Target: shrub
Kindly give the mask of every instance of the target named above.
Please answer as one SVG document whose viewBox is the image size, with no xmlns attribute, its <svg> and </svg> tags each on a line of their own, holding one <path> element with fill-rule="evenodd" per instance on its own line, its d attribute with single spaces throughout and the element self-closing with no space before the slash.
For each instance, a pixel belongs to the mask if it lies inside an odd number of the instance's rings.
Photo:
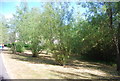
<svg viewBox="0 0 120 81">
<path fill-rule="evenodd" d="M 57 63 L 64 66 L 64 65 L 68 63 L 69 59 L 70 56 L 68 55 L 69 54 L 64 51 L 54 51 L 53 57 Z"/>
<path fill-rule="evenodd" d="M 16 52 L 21 52 L 19 53 L 24 52 L 25 48 L 23 47 L 22 43 L 18 42 L 16 44 Z"/>
<path fill-rule="evenodd" d="M 24 47 L 25 49 L 30 50 L 30 45 L 29 44 L 25 44 Z"/>
<path fill-rule="evenodd" d="M 11 49 L 12 45 L 13 44 L 6 44 L 6 47 L 10 47 Z"/>
</svg>

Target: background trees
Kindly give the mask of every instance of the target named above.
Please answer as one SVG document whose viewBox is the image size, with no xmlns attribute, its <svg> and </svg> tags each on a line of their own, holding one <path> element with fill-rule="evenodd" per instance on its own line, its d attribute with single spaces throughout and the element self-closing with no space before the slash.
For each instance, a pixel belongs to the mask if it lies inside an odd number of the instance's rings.
<svg viewBox="0 0 120 81">
<path fill-rule="evenodd" d="M 6 43 L 10 42 L 8 41 L 9 37 L 8 34 L 8 30 L 7 23 L 4 16 L 1 15 L 0 18 L 0 44 Z"/>
<path fill-rule="evenodd" d="M 88 12 L 94 13 L 91 15 L 89 15 L 88 19 L 90 22 L 91 24 L 92 23 L 96 25 L 98 24 L 99 25 L 105 27 L 103 28 L 109 27 L 109 34 L 107 35 L 110 35 L 111 33 L 112 37 L 112 38 L 107 41 L 108 45 L 106 46 L 110 45 L 108 46 L 113 49 L 108 49 L 107 47 L 104 51 L 105 54 L 112 55 L 112 54 L 118 57 L 117 58 L 116 60 L 117 62 L 117 69 L 119 72 L 120 61 L 119 46 L 118 42 L 119 38 L 118 35 L 119 33 L 117 32 L 119 28 L 119 19 L 117 18 L 120 11 L 119 9 L 118 9 L 120 4 L 119 2 L 115 3 L 105 2 L 101 2 L 103 3 L 89 3 L 85 5 L 90 9 L 89 10 Z M 91 22 L 91 18 L 92 18 L 92 22 Z M 115 49 L 113 50 L 114 47 L 115 48 L 117 49 Z M 111 41 L 111 43 L 108 43 L 109 42 Z M 108 53 L 106 53 L 107 51 L 108 50 Z M 112 50 L 112 52 L 109 51 L 111 50 Z M 108 56 L 103 55 L 106 57 Z M 103 39 L 106 40 L 106 38 Z M 113 55 L 114 59 L 115 59 L 115 58 Z M 86 4 L 82 4 L 84 5 Z M 104 44 L 106 44 L 105 42 Z"/>
<path fill-rule="evenodd" d="M 118 24 L 120 19 L 119 18 L 120 15 L 119 6 L 120 3 L 106 3 L 102 2 L 92 3 L 94 2 L 86 3 L 79 3 L 81 4 L 76 3 L 76 4 L 64 2 L 65 3 L 45 3 L 40 7 L 44 10 L 40 10 L 39 8 L 35 8 L 29 9 L 29 8 L 26 2 L 22 2 L 20 7 L 18 7 L 11 24 L 11 27 L 13 27 L 15 33 L 18 37 L 14 39 L 18 41 L 20 41 L 15 44 L 18 49 L 19 46 L 19 49 L 23 49 L 24 45 L 28 44 L 31 51 L 32 51 L 33 57 L 35 57 L 39 56 L 39 51 L 46 50 L 53 54 L 55 61 L 62 65 L 66 65 L 73 56 L 80 57 L 88 58 L 92 60 L 102 61 L 109 62 L 115 62 L 115 57 L 117 52 L 118 63 L 119 61 L 119 32 L 118 30 L 119 26 Z M 78 13 L 76 13 L 78 16 L 75 17 L 75 11 L 74 8 L 78 6 L 79 5 L 80 5 L 87 9 L 87 12 L 84 12 L 85 16 L 84 18 Z M 115 50 L 116 46 L 118 51 Z M 115 42 L 115 37 L 117 38 Z M 118 64 L 118 69 L 119 67 L 119 62 Z M 18 51 L 21 52 L 23 51 Z"/>
</svg>

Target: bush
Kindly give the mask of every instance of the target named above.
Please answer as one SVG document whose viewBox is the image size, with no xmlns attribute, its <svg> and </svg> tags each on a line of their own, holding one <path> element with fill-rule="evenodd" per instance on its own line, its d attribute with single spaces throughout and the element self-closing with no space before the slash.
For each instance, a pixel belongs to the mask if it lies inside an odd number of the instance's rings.
<svg viewBox="0 0 120 81">
<path fill-rule="evenodd" d="M 67 64 L 69 60 L 69 56 L 68 53 L 67 53 L 64 51 L 54 51 L 53 57 L 58 64 L 63 65 Z"/>
<path fill-rule="evenodd" d="M 21 52 L 19 53 L 24 52 L 25 48 L 23 46 L 20 42 L 17 42 L 16 45 L 16 52 Z"/>
<path fill-rule="evenodd" d="M 72 44 L 72 54 L 75 54 L 86 58 L 90 60 L 95 60 L 104 61 L 108 62 L 111 61 L 113 62 L 115 58 L 115 45 L 113 41 L 114 34 L 115 30 L 111 30 L 110 28 L 106 27 L 102 27 L 89 25 L 87 26 L 85 25 L 83 29 L 78 31 L 76 35 L 75 34 L 74 38 L 72 42 L 74 42 L 70 44 Z"/>
<path fill-rule="evenodd" d="M 16 43 L 12 43 L 11 46 L 11 50 L 14 55 L 16 52 Z"/>
<path fill-rule="evenodd" d="M 10 47 L 11 49 L 12 45 L 13 44 L 6 44 L 6 47 Z"/>
<path fill-rule="evenodd" d="M 106 45 L 105 44 L 105 43 L 97 45 L 95 48 L 93 48 L 85 54 L 82 55 L 87 57 L 85 58 L 88 58 L 94 60 L 102 61 L 109 62 L 115 62 L 115 60 L 116 54 L 115 56 L 116 49 L 113 48 L 116 48 L 114 44 L 110 43 Z M 103 46 L 103 44 L 104 44 L 104 45 Z"/>
<path fill-rule="evenodd" d="M 25 49 L 30 50 L 30 45 L 28 44 L 26 44 L 24 45 Z"/>
<path fill-rule="evenodd" d="M 38 57 L 39 55 L 38 56 L 39 51 L 44 50 L 42 49 L 44 48 L 37 43 L 35 42 L 30 45 L 31 52 L 32 50 L 33 57 Z"/>
</svg>

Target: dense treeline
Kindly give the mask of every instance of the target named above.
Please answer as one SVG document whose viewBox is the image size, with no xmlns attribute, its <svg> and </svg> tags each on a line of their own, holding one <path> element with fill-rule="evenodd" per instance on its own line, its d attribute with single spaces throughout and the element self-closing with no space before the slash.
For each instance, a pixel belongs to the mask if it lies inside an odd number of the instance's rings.
<svg viewBox="0 0 120 81">
<path fill-rule="evenodd" d="M 12 49 L 15 54 L 16 51 L 23 52 L 24 48 L 23 49 L 24 46 L 31 50 L 33 55 L 33 57 L 37 57 L 40 51 L 45 50 L 53 54 L 53 56 L 58 63 L 62 65 L 64 65 L 74 56 L 88 58 L 94 60 L 96 60 L 108 62 L 115 62 L 116 60 L 116 56 L 118 53 L 118 57 L 120 57 L 119 52 L 119 41 L 119 36 L 116 36 L 120 33 L 118 33 L 120 17 L 120 4 L 119 2 L 113 3 L 101 2 L 91 3 L 93 2 L 83 3 L 76 3 L 76 6 L 81 6 L 83 7 L 88 11 L 84 12 L 85 16 L 85 18 L 84 18 L 78 13 L 75 14 L 74 5 L 70 5 L 73 3 L 66 3 L 68 2 L 60 3 L 44 3 L 41 7 L 41 9 L 37 8 L 32 8 L 30 11 L 29 7 L 26 2 L 22 2 L 20 7 L 17 8 L 16 13 L 10 23 L 11 28 L 15 30 L 11 33 L 17 34 L 17 37 L 13 39 L 19 41 L 12 45 Z M 77 10 L 77 12 L 82 12 L 79 10 Z"/>
</svg>

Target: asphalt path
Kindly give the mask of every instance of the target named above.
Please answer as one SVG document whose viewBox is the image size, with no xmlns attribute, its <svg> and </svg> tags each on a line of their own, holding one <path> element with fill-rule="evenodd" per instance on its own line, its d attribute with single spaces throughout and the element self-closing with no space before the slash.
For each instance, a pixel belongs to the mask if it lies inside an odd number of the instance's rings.
<svg viewBox="0 0 120 81">
<path fill-rule="evenodd" d="M 3 79 L 11 79 L 9 77 L 6 69 L 4 63 L 2 56 L 3 52 L 2 54 L 2 49 L 0 49 L 0 81 Z"/>
</svg>

